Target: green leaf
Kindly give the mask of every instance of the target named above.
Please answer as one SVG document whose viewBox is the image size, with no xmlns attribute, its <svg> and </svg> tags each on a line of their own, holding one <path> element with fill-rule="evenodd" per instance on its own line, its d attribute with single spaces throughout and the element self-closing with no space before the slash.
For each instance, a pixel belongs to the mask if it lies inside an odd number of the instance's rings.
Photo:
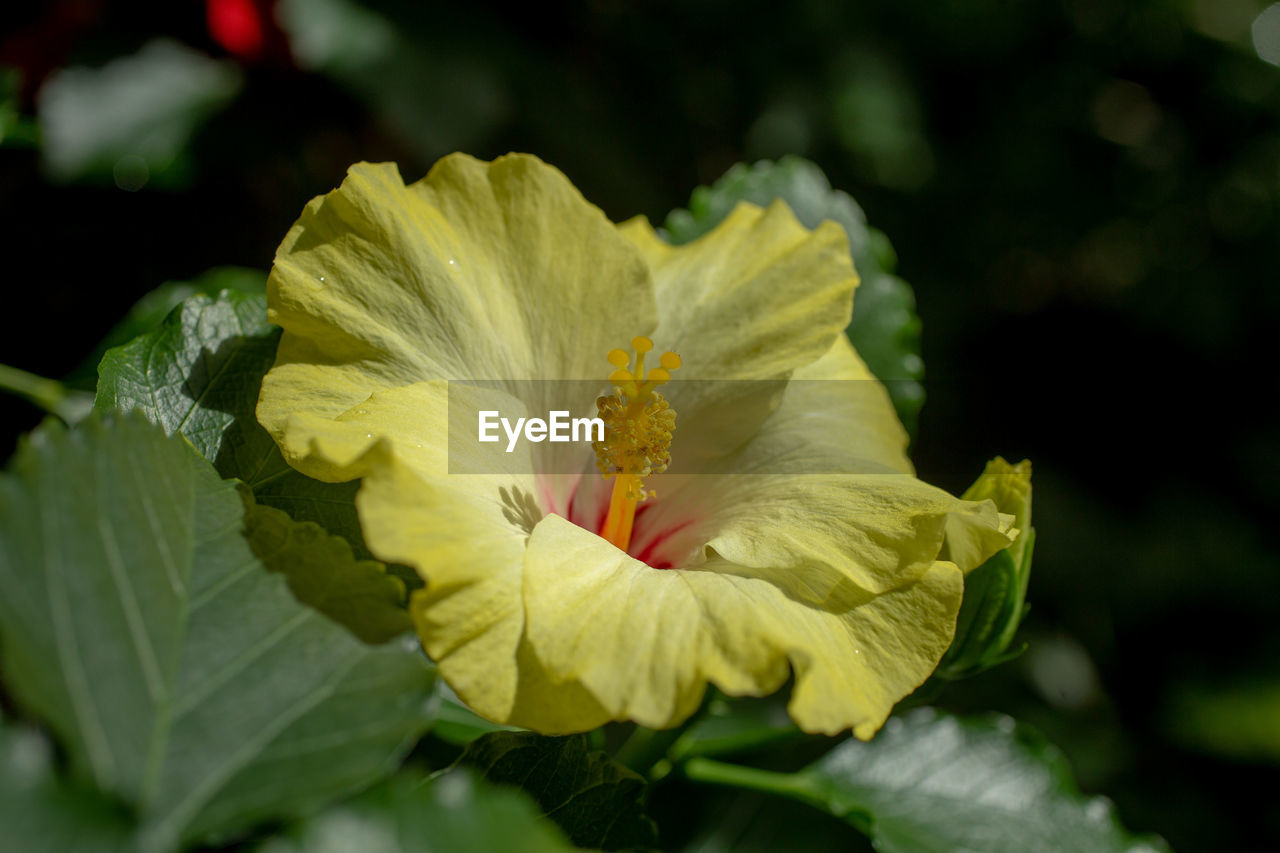
<svg viewBox="0 0 1280 853">
<path fill-rule="evenodd" d="M 354 504 L 358 482 L 331 484 L 313 480 L 291 468 L 280 454 L 277 445 L 256 420 L 255 410 L 262 377 L 273 364 L 280 331 L 267 323 L 264 295 L 225 291 L 215 298 L 200 294 L 190 297 L 158 327 L 123 346 L 109 350 L 101 361 L 95 409 L 101 412 L 139 410 L 169 433 L 180 432 L 227 478 L 238 478 L 250 487 L 257 503 L 283 510 L 296 520 L 314 522 L 351 543 L 358 558 L 368 559 Z"/>
<path fill-rule="evenodd" d="M 244 507 L 234 482 L 224 481 L 180 439 L 170 437 L 138 415 L 106 420 L 94 415 L 72 431 L 42 426 L 17 451 L 9 473 L 0 477 L 0 645 L 6 686 L 19 704 L 47 723 L 66 750 L 73 776 L 129 804 L 140 818 L 138 849 L 163 851 L 180 842 L 222 839 L 267 819 L 301 814 L 389 774 L 430 722 L 424 712 L 433 681 L 429 665 L 416 649 L 400 644 L 371 648 L 289 594 L 284 577 L 268 572 L 254 556 L 243 532 Z"/>
<path fill-rule="evenodd" d="M 52 746 L 42 734 L 30 728 L 16 726 L 0 718 L 0 824 L 7 847 L 27 853 L 59 853 L 125 851 L 132 823 L 124 812 L 91 790 L 81 789 L 58 780 L 55 771 Z"/>
<path fill-rule="evenodd" d="M 328 534 L 313 522 L 296 522 L 282 511 L 267 506 L 252 506 L 246 511 L 245 523 L 250 545 L 254 553 L 269 570 L 284 574 L 295 597 L 345 626 L 366 643 L 385 643 L 412 629 L 412 622 L 406 609 L 406 587 L 400 579 L 387 573 L 383 564 L 372 560 L 356 561 L 348 541 Z"/>
<path fill-rule="evenodd" d="M 574 849 L 555 824 L 541 815 L 531 799 L 520 791 L 486 784 L 464 769 L 455 769 L 425 783 L 402 773 L 349 802 L 315 818 L 260 846 L 259 853 L 489 853 L 493 851 L 539 853 Z"/>
<path fill-rule="evenodd" d="M 477 768 L 488 782 L 521 786 L 535 798 L 544 812 L 554 819 L 578 846 L 611 850 L 651 847 L 657 844 L 657 828 L 644 813 L 641 801 L 646 784 L 641 777 L 613 761 L 603 752 L 589 751 L 586 736 L 546 737 L 527 732 L 500 732 L 482 736 L 468 747 L 459 762 Z"/>
<path fill-rule="evenodd" d="M 798 774 L 781 774 L 695 757 L 683 767 L 691 779 L 770 792 L 802 801 L 840 818 L 867 834 L 880 853 L 949 853 L 972 850 L 987 853 L 1134 853 L 1168 850 L 1161 839 L 1132 837 L 1121 827 L 1108 800 L 1084 797 L 1078 791 L 1062 754 L 1042 738 L 1004 717 L 960 718 L 924 708 L 890 720 L 870 743 L 850 739 Z"/>
<path fill-rule="evenodd" d="M 259 270 L 242 267 L 227 266 L 210 269 L 191 281 L 169 281 L 152 290 L 135 303 L 118 323 L 113 327 L 90 355 L 67 377 L 66 382 L 80 388 L 92 390 L 96 383 L 98 365 L 108 349 L 125 344 L 157 327 L 173 309 L 189 297 L 199 293 L 215 298 L 223 289 L 244 293 L 265 294 L 266 274 Z"/>
<path fill-rule="evenodd" d="M 40 88 L 37 107 L 45 169 L 55 181 L 87 180 L 114 184 L 131 192 L 145 185 L 175 187 L 185 185 L 193 168 L 187 145 L 198 127 L 237 96 L 243 80 L 239 69 L 230 61 L 213 59 L 198 51 L 166 38 L 149 42 L 133 55 L 115 59 L 100 68 L 71 67 L 55 71 Z"/>
<path fill-rule="evenodd" d="M 761 161 L 753 165 L 737 164 L 711 186 L 694 189 L 688 210 L 676 209 L 669 214 L 663 227 L 672 243 L 686 243 L 712 230 L 742 200 L 763 206 L 782 198 L 806 227 L 813 228 L 825 220 L 832 220 L 844 227 L 861 282 L 855 294 L 853 318 L 846 332 L 874 375 L 885 384 L 904 424 L 913 435 L 924 396 L 922 381 L 924 368 L 920 347 L 921 327 L 910 285 L 892 274 L 897 260 L 885 235 L 867 225 L 865 214 L 849 194 L 834 189 L 817 165 L 793 155 L 775 162 Z"/>
<path fill-rule="evenodd" d="M 248 399 L 256 397 L 262 376 L 274 361 L 279 330 L 267 324 L 264 296 L 226 291 L 215 299 L 199 294 L 188 299 L 158 327 L 123 346 L 109 350 L 99 365 L 100 380 L 94 409 L 100 412 L 140 410 L 169 433 L 180 432 L 226 477 L 237 477 L 252 487 L 263 475 L 263 467 L 272 465 L 271 438 L 253 421 Z"/>
<path fill-rule="evenodd" d="M 467 150 L 480 145 L 507 116 L 508 97 L 502 77 L 491 66 L 453 38 L 440 38 L 440 28 L 421 29 L 403 15 L 386 14 L 391 10 L 355 0 L 282 0 L 274 5 L 274 16 L 288 40 L 291 54 L 301 69 L 326 76 L 358 99 L 390 134 L 427 162 L 450 150 Z"/>
</svg>

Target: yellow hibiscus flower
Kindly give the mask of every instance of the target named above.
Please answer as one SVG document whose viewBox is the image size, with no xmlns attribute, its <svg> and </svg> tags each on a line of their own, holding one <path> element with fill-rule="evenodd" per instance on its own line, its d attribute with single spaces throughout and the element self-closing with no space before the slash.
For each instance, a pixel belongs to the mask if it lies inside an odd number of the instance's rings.
<svg viewBox="0 0 1280 853">
<path fill-rule="evenodd" d="M 548 733 L 583 731 L 617 719 L 660 728 L 678 724 L 697 708 L 709 682 L 730 695 L 764 695 L 795 679 L 788 712 L 807 731 L 871 736 L 897 702 L 930 675 L 952 638 L 965 573 L 1011 542 L 1010 520 L 989 501 L 962 501 L 917 479 L 905 452 L 907 440 L 886 395 L 844 337 L 857 281 L 842 229 L 829 222 L 810 232 L 779 202 L 765 209 L 742 203 L 715 231 L 683 247 L 667 246 L 643 218 L 615 226 L 556 170 L 529 155 L 510 155 L 489 163 L 458 154 L 440 161 L 423 180 L 406 186 L 394 164 L 356 164 L 339 189 L 311 201 L 278 250 L 268 286 L 269 318 L 284 329 L 275 365 L 263 382 L 257 414 L 292 466 L 328 482 L 364 478 L 356 502 L 368 546 L 379 558 L 413 566 L 426 582 L 409 604 L 424 647 L 455 692 L 483 717 Z M 543 445 L 480 459 L 478 445 L 449 437 L 450 424 L 496 397 L 523 413 L 571 407 L 563 398 L 574 383 L 519 380 L 576 380 L 616 389 L 602 409 L 613 429 L 598 445 Z M 697 472 L 659 474 L 668 452 L 678 461 L 685 450 L 701 459 Z M 448 382 L 458 379 L 494 381 L 472 399 Z M 657 388 L 677 367 L 687 390 L 672 381 L 666 415 Z M 667 350 L 647 372 L 639 362 L 655 340 Z M 651 438 L 622 447 L 627 428 L 647 432 Z M 786 393 L 743 395 L 753 381 Z M 632 341 L 638 357 L 613 351 Z"/>
</svg>

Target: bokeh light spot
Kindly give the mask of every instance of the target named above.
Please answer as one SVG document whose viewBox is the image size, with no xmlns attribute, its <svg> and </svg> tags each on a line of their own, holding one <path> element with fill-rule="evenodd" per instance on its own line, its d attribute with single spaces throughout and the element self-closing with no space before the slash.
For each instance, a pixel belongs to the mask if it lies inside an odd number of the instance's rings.
<svg viewBox="0 0 1280 853">
<path fill-rule="evenodd" d="M 117 187 L 128 192 L 135 192 L 145 186 L 150 177 L 150 170 L 146 159 L 136 154 L 127 154 L 117 160 L 113 168 L 113 177 Z"/>
<path fill-rule="evenodd" d="M 1254 19 L 1251 29 L 1253 44 L 1259 58 L 1273 65 L 1280 65 L 1280 3 L 1274 3 L 1266 8 Z"/>
<path fill-rule="evenodd" d="M 1145 87 L 1130 81 L 1115 79 L 1104 85 L 1093 102 L 1093 118 L 1096 131 L 1105 139 L 1126 146 L 1141 146 L 1148 142 L 1159 126 L 1162 117 L 1161 110 Z"/>
</svg>

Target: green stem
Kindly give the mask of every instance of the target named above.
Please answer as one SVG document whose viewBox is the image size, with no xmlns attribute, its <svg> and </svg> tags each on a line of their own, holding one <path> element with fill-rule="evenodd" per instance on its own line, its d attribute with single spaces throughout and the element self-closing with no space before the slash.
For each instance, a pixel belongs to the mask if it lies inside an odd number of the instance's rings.
<svg viewBox="0 0 1280 853">
<path fill-rule="evenodd" d="M 647 776 L 666 756 L 669 750 L 688 728 L 690 720 L 678 727 L 667 730 L 653 730 L 639 726 L 622 745 L 615 757 L 618 762 L 643 776 Z"/>
<path fill-rule="evenodd" d="M 651 776 L 655 767 L 666 759 L 672 748 L 691 727 L 702 718 L 709 706 L 712 691 L 708 690 L 700 707 L 681 724 L 671 729 L 656 730 L 638 726 L 622 745 L 614 756 L 615 760 L 643 776 Z"/>
<path fill-rule="evenodd" d="M 59 405 L 68 394 L 67 389 L 59 382 L 32 374 L 0 363 L 0 390 L 5 390 L 23 397 L 48 412 L 56 414 Z"/>
<path fill-rule="evenodd" d="M 788 742 L 804 740 L 813 737 L 796 728 L 786 727 L 784 728 L 758 729 L 699 741 L 691 741 L 684 739 L 676 744 L 670 752 L 671 761 L 678 763 L 694 757 L 709 757 L 730 755 Z"/>
<path fill-rule="evenodd" d="M 690 780 L 711 784 L 783 795 L 807 802 L 813 802 L 815 796 L 808 781 L 803 774 L 782 773 L 722 762 L 710 758 L 694 757 L 680 765 L 683 775 Z"/>
<path fill-rule="evenodd" d="M 4 364 L 0 364 L 0 391 L 6 391 L 24 398 L 43 410 L 69 423 L 73 422 L 88 411 L 90 395 L 67 388 L 60 382 L 33 374 Z"/>
<path fill-rule="evenodd" d="M 756 791 L 792 799 L 844 820 L 869 838 L 871 832 L 871 821 L 863 811 L 846 807 L 838 800 L 831 797 L 820 780 L 804 771 L 796 773 L 782 773 L 722 762 L 707 758 L 691 758 L 680 766 L 681 771 L 688 780 L 738 789 Z"/>
</svg>

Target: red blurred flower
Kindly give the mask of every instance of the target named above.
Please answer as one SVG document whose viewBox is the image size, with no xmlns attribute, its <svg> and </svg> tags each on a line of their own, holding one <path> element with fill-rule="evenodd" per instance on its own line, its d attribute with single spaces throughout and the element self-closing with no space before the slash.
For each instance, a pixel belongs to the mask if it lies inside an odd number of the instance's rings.
<svg viewBox="0 0 1280 853">
<path fill-rule="evenodd" d="M 253 0 L 207 0 L 206 9 L 208 29 L 214 40 L 231 53 L 243 58 L 256 58 L 261 52 L 264 42 L 263 24 L 258 7 Z"/>
<path fill-rule="evenodd" d="M 243 61 L 254 61 L 282 51 L 284 43 L 274 17 L 274 0 L 206 0 L 206 18 L 208 30 L 213 40 L 231 54 Z"/>
</svg>

